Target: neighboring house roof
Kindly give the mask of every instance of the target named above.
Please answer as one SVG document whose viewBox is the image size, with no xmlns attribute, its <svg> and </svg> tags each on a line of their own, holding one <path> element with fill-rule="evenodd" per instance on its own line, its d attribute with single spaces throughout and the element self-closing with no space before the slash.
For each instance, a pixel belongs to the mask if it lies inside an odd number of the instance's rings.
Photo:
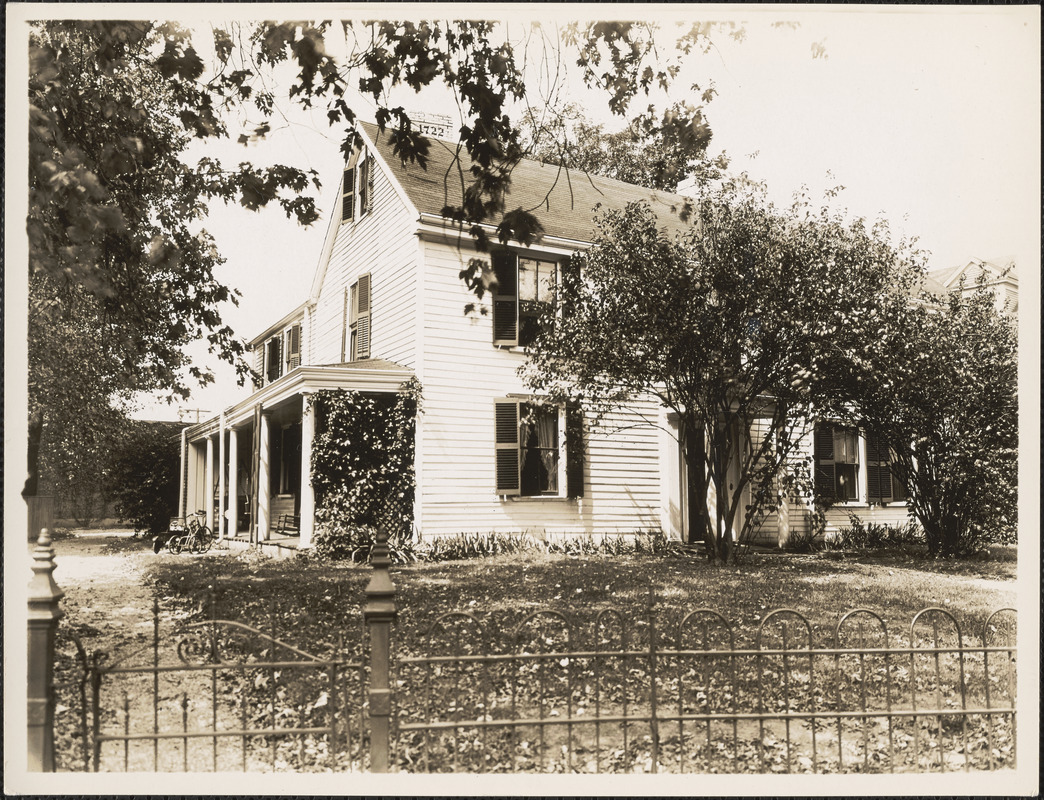
<svg viewBox="0 0 1044 800">
<path fill-rule="evenodd" d="M 679 212 L 688 199 L 683 196 L 641 187 L 620 181 L 523 158 L 512 170 L 505 206 L 506 211 L 521 208 L 532 213 L 541 223 L 545 235 L 589 243 L 595 237 L 595 206 L 621 209 L 630 202 L 647 201 L 667 230 L 681 231 L 690 227 L 679 218 Z M 361 128 L 419 213 L 441 216 L 443 207 L 461 205 L 464 181 L 470 181 L 470 159 L 463 147 L 443 140 L 430 138 L 427 168 L 423 169 L 415 163 L 404 164 L 393 152 L 388 132 L 380 133 L 376 125 L 363 122 Z M 495 226 L 500 220 L 487 220 Z"/>
<path fill-rule="evenodd" d="M 920 288 L 932 294 L 940 297 L 945 296 L 948 292 L 947 287 L 940 282 L 937 278 L 933 277 L 933 273 L 930 271 L 924 275 Z"/>
<path fill-rule="evenodd" d="M 249 340 L 247 344 L 248 348 L 253 348 L 271 336 L 280 331 L 297 318 L 302 316 L 308 303 L 302 303 L 296 307 L 275 323 L 269 325 L 260 333 Z"/>
<path fill-rule="evenodd" d="M 949 290 L 957 285 L 962 275 L 966 275 L 966 284 L 971 285 L 978 280 L 980 272 L 986 273 L 988 283 L 1004 279 L 1017 285 L 1018 275 L 1014 257 L 1010 256 L 987 259 L 973 258 L 966 262 L 953 267 L 932 270 L 928 270 L 928 275 Z"/>
</svg>

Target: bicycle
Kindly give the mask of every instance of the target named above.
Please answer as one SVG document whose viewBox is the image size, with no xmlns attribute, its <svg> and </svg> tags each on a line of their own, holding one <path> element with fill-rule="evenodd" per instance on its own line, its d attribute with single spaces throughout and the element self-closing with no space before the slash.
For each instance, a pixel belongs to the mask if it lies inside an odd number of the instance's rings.
<svg viewBox="0 0 1044 800">
<path fill-rule="evenodd" d="M 169 552 L 176 555 L 181 553 L 186 547 L 192 554 L 201 554 L 207 552 L 210 548 L 214 539 L 212 532 L 201 520 L 206 511 L 200 510 L 193 515 L 187 517 L 184 523 L 184 530 L 173 534 L 167 541 L 166 545 Z"/>
</svg>

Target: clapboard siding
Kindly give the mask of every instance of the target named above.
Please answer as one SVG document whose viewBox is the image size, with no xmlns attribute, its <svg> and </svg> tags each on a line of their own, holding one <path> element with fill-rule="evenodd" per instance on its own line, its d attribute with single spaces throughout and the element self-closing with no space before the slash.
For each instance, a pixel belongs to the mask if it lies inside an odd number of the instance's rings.
<svg viewBox="0 0 1044 800">
<path fill-rule="evenodd" d="M 577 533 L 628 533 L 660 527 L 660 483 L 658 430 L 631 411 L 621 410 L 587 431 L 584 498 L 500 498 L 494 492 L 494 400 L 507 395 L 528 394 L 516 371 L 526 357 L 522 352 L 492 346 L 492 316 L 464 313 L 466 304 L 476 301 L 459 280 L 459 271 L 473 253 L 452 245 L 424 242 L 423 305 L 423 420 L 418 445 L 423 466 L 418 488 L 424 537 L 449 535 L 465 531 L 526 532 L 551 535 Z M 657 420 L 657 408 L 651 401 L 634 404 L 647 420 Z"/>
<path fill-rule="evenodd" d="M 313 364 L 336 363 L 341 360 L 345 290 L 364 273 L 371 273 L 371 358 L 385 359 L 410 368 L 416 368 L 417 260 L 418 251 L 414 220 L 382 171 L 375 167 L 372 210 L 356 222 L 340 223 L 312 320 L 311 351 Z"/>
</svg>

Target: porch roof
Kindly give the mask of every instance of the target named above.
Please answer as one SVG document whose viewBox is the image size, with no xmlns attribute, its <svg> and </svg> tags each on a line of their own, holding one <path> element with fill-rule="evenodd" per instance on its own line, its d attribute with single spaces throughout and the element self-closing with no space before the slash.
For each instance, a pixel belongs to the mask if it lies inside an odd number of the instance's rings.
<svg viewBox="0 0 1044 800">
<path fill-rule="evenodd" d="M 362 361 L 321 365 L 306 365 L 295 368 L 271 383 L 254 392 L 244 399 L 224 410 L 225 426 L 232 427 L 251 420 L 256 406 L 260 404 L 263 409 L 272 408 L 301 394 L 326 389 L 348 389 L 362 392 L 393 393 L 400 391 L 401 385 L 415 375 L 411 370 L 389 361 L 377 359 Z M 217 432 L 220 428 L 222 413 L 187 428 L 186 436 L 189 441 L 197 440 Z"/>
</svg>

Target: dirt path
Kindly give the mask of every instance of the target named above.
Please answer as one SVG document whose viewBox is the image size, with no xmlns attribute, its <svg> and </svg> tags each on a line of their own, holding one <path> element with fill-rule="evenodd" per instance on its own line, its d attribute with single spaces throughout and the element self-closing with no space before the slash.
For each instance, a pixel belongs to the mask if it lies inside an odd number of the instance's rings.
<svg viewBox="0 0 1044 800">
<path fill-rule="evenodd" d="M 158 557 L 145 542 L 133 537 L 130 531 L 100 530 L 96 531 L 76 531 L 71 536 L 54 541 L 56 567 L 54 578 L 66 595 L 60 606 L 71 629 L 86 635 L 91 649 L 112 651 L 132 642 L 145 640 L 152 626 L 152 590 L 143 582 L 149 561 Z"/>
</svg>

